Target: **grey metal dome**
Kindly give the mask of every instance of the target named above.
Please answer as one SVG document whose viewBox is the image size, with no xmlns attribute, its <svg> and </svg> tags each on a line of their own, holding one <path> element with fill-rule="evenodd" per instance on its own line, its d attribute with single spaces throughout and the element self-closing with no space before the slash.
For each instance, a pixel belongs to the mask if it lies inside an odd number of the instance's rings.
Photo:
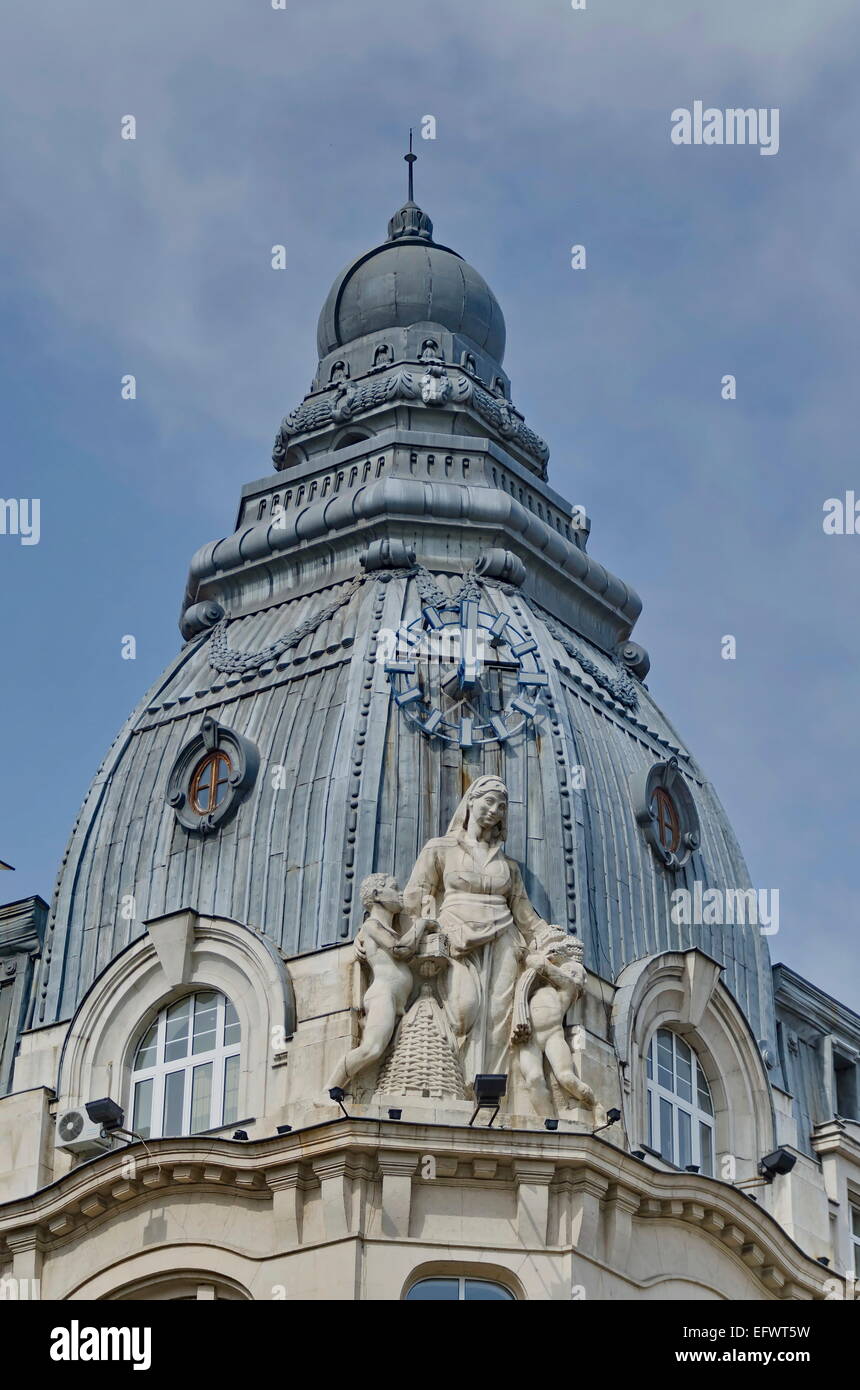
<svg viewBox="0 0 860 1390">
<path fill-rule="evenodd" d="M 506 341 L 505 320 L 496 298 L 482 276 L 456 252 L 433 241 L 431 220 L 412 202 L 407 202 L 389 222 L 388 241 L 358 257 L 338 275 L 329 293 L 319 319 L 317 339 L 320 358 L 343 345 L 373 332 L 420 323 L 436 324 L 468 338 L 501 365 Z"/>
</svg>

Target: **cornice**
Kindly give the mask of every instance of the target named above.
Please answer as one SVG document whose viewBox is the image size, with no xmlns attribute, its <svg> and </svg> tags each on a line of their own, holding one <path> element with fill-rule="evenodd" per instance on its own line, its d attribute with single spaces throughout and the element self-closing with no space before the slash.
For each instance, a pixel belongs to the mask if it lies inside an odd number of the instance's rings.
<svg viewBox="0 0 860 1390">
<path fill-rule="evenodd" d="M 773 968 L 774 993 L 776 1005 L 792 1012 L 805 1022 L 810 1023 L 824 1034 L 832 1034 L 842 1038 L 853 1047 L 860 1049 L 860 1016 L 782 963 L 777 963 Z"/>
<path fill-rule="evenodd" d="M 405 1174 L 429 1152 L 449 1167 L 452 1161 L 500 1164 L 517 1181 L 581 1188 L 603 1195 L 606 1202 L 618 1201 L 638 1219 L 669 1220 L 698 1227 L 734 1253 L 768 1292 L 784 1299 L 824 1299 L 824 1273 L 785 1233 L 774 1219 L 729 1184 L 699 1175 L 659 1171 L 589 1134 L 487 1129 L 342 1118 L 269 1139 L 241 1142 L 205 1137 L 157 1140 L 133 1145 L 89 1161 L 35 1194 L 0 1206 L 0 1247 L 10 1251 L 23 1240 L 40 1242 L 48 1253 L 71 1237 L 110 1219 L 117 1210 L 181 1186 L 191 1191 L 230 1191 L 254 1201 L 267 1200 L 284 1185 L 285 1171 L 293 1182 L 302 1172 L 365 1177 L 376 1171 Z M 129 1177 L 129 1158 L 135 1161 L 134 1175 Z"/>
</svg>

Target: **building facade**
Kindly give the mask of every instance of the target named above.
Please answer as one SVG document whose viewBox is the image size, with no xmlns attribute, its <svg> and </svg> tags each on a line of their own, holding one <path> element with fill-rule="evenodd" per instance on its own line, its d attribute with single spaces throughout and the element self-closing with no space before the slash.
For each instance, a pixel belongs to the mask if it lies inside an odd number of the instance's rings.
<svg viewBox="0 0 860 1390">
<path fill-rule="evenodd" d="M 94 778 L 68 842 L 50 907 L 37 898 L 0 907 L 0 1286 L 50 1299 L 812 1299 L 852 1297 L 860 1236 L 860 1018 L 769 957 L 767 933 L 737 840 L 710 782 L 647 689 L 648 655 L 632 636 L 641 601 L 589 553 L 590 520 L 549 485 L 547 447 L 515 406 L 504 367 L 505 318 L 485 280 L 435 235 L 410 193 L 381 242 L 338 275 L 319 317 L 317 371 L 309 394 L 280 424 L 271 473 L 243 487 L 234 531 L 193 556 L 179 624 L 184 645 L 121 729 Z"/>
</svg>

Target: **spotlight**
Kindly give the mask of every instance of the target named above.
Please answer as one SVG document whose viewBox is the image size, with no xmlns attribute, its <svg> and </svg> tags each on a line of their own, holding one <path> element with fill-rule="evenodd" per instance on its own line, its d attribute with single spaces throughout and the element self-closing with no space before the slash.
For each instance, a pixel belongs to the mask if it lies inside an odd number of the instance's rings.
<svg viewBox="0 0 860 1390">
<path fill-rule="evenodd" d="M 86 1103 L 85 1107 L 89 1118 L 94 1123 L 100 1124 L 104 1132 L 123 1127 L 124 1113 L 121 1107 L 109 1097 Z"/>
<path fill-rule="evenodd" d="M 292 1132 L 292 1126 L 288 1124 L 277 1126 L 276 1132 L 280 1135 Z"/>
<path fill-rule="evenodd" d="M 742 1189 L 749 1187 L 771 1184 L 776 1176 L 782 1176 L 791 1172 L 796 1162 L 796 1157 L 783 1148 L 779 1148 L 760 1159 L 758 1166 L 759 1177 L 745 1180 L 734 1184 L 737 1188 Z"/>
<path fill-rule="evenodd" d="M 396 1121 L 402 1119 L 402 1109 L 394 1108 L 390 1108 L 388 1111 L 388 1118 Z"/>
<path fill-rule="evenodd" d="M 336 1086 L 330 1088 L 328 1093 L 330 1097 L 340 1108 L 345 1118 L 350 1119 L 349 1115 L 343 1103 L 345 1095 L 345 1092 L 343 1088 Z"/>
<path fill-rule="evenodd" d="M 231 1136 L 233 1140 L 242 1141 L 248 1141 L 248 1135 L 245 1130 L 237 1129 Z"/>
<path fill-rule="evenodd" d="M 488 1123 L 490 1128 L 499 1112 L 501 1099 L 506 1094 L 507 1080 L 507 1074 L 477 1074 L 473 1084 L 473 1089 L 476 1105 L 469 1123 L 470 1128 L 481 1109 L 492 1109 L 493 1113 Z"/>
<path fill-rule="evenodd" d="M 558 1128 L 558 1119 L 548 1118 L 544 1120 L 544 1127 L 549 1131 L 556 1131 Z"/>
<path fill-rule="evenodd" d="M 779 1148 L 761 1159 L 759 1165 L 759 1171 L 768 1181 L 772 1181 L 775 1176 L 788 1174 L 796 1164 L 796 1156 L 791 1154 L 785 1148 Z"/>
<path fill-rule="evenodd" d="M 817 1257 L 817 1262 L 825 1267 L 829 1267 L 830 1261 L 829 1257 Z"/>
<path fill-rule="evenodd" d="M 644 1161 L 646 1156 L 644 1150 L 639 1149 L 631 1151 L 633 1156 L 640 1160 Z"/>
<path fill-rule="evenodd" d="M 593 1135 L 617 1123 L 621 1118 L 621 1109 L 613 1108 L 606 1111 L 606 1122 L 602 1125 L 595 1128 L 592 1132 Z"/>
<path fill-rule="evenodd" d="M 685 1166 L 685 1171 L 692 1173 L 699 1173 L 700 1169 L 699 1165 L 689 1164 Z"/>
</svg>

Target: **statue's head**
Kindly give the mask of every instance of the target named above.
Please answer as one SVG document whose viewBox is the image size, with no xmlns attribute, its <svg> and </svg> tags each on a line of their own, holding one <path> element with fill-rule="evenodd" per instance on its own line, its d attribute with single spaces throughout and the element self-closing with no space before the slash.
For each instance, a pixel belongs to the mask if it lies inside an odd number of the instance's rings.
<svg viewBox="0 0 860 1390">
<path fill-rule="evenodd" d="M 491 832 L 494 839 L 501 840 L 506 839 L 507 827 L 508 793 L 505 784 L 498 778 L 487 776 L 478 778 L 470 787 L 466 796 L 466 813 L 464 819 L 464 827 L 469 826 Z"/>
<path fill-rule="evenodd" d="M 393 876 L 381 872 L 369 875 L 363 879 L 360 889 L 360 900 L 365 912 L 370 912 L 375 905 L 379 905 L 393 912 L 398 912 L 402 910 L 403 904 L 402 895 Z"/>
</svg>

